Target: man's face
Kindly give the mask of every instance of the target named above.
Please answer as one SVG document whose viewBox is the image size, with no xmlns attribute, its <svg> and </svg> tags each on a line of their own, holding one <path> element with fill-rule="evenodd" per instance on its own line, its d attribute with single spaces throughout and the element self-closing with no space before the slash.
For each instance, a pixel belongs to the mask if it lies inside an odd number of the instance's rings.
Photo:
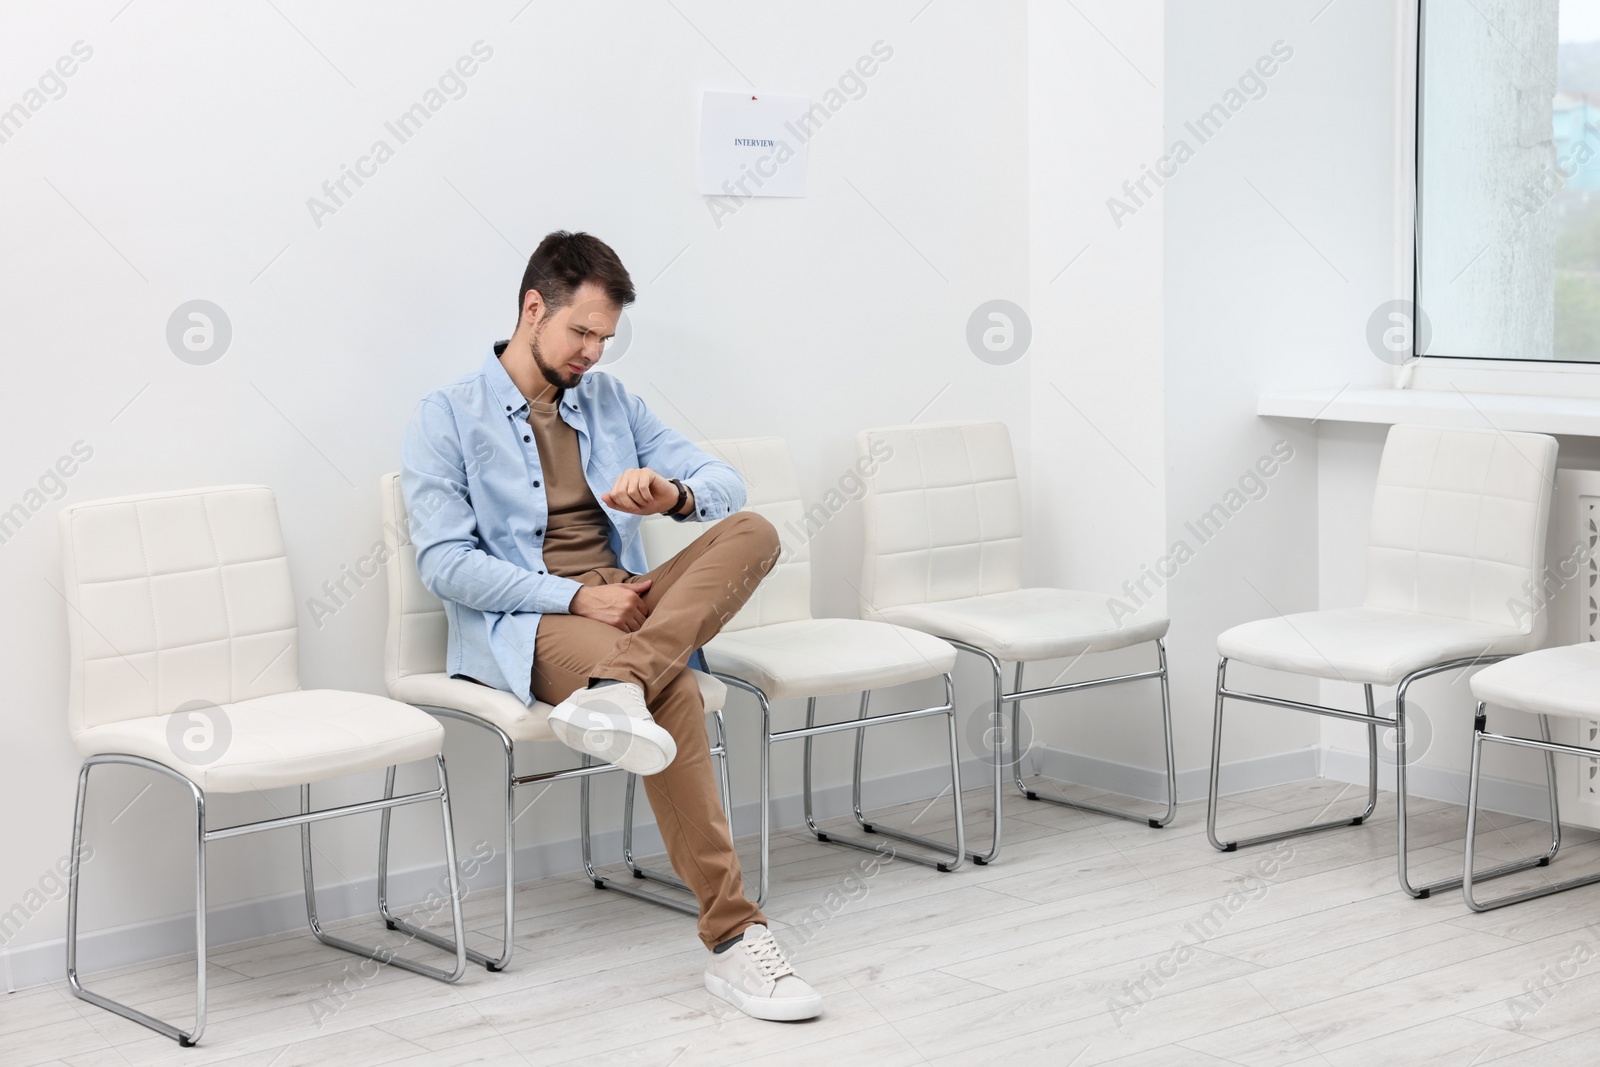
<svg viewBox="0 0 1600 1067">
<path fill-rule="evenodd" d="M 547 382 L 560 388 L 571 388 L 577 385 L 586 371 L 600 360 L 605 343 L 615 334 L 622 307 L 610 300 L 600 286 L 592 282 L 585 282 L 574 291 L 571 302 L 555 310 L 545 308 L 531 338 L 531 354 Z"/>
</svg>

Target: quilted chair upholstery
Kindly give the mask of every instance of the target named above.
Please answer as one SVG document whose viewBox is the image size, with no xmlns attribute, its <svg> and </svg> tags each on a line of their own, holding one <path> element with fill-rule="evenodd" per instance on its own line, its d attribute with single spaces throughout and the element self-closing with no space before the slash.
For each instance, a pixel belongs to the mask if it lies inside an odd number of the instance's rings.
<svg viewBox="0 0 1600 1067">
<path fill-rule="evenodd" d="M 178 771 L 208 791 L 231 792 L 295 785 L 436 756 L 443 742 L 439 724 L 401 703 L 364 693 L 299 689 L 295 605 L 274 495 L 268 487 L 240 485 L 97 500 L 64 507 L 59 514 L 71 658 L 68 716 L 71 735 L 81 755 L 122 753 L 145 757 Z M 172 713 L 199 710 L 215 721 L 219 710 L 231 736 L 220 756 L 207 762 L 194 762 L 176 750 L 168 734 Z"/>
<path fill-rule="evenodd" d="M 1512 604 L 1525 600 L 1524 583 L 1540 584 L 1556 465 L 1557 441 L 1545 435 L 1490 430 L 1392 426 L 1380 464 L 1368 538 L 1365 598 L 1362 607 L 1302 613 L 1243 624 L 1224 632 L 1217 641 L 1220 656 L 1309 676 L 1391 686 L 1425 665 L 1466 657 L 1523 653 L 1543 646 L 1547 631 L 1545 612 L 1516 611 Z"/>
<path fill-rule="evenodd" d="M 877 463 L 865 505 L 866 542 L 860 591 L 861 615 L 964 641 L 1008 662 L 1025 662 L 1112 650 L 1158 639 L 1167 632 L 1168 620 L 1147 611 L 1120 622 L 1108 609 L 1105 594 L 1048 587 L 1022 588 L 1022 514 L 1019 485 L 1007 426 L 998 422 L 960 422 L 871 429 L 858 435 L 858 454 Z"/>
</svg>

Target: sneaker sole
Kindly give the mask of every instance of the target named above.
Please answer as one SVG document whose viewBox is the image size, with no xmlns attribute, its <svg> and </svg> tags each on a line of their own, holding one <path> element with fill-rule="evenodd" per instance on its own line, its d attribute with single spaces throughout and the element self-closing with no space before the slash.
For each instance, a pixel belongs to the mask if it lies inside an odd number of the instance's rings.
<svg viewBox="0 0 1600 1067">
<path fill-rule="evenodd" d="M 821 1015 L 822 999 L 820 995 L 803 998 L 775 998 L 753 997 L 734 988 L 731 984 L 708 971 L 704 976 L 705 987 L 709 993 L 732 1004 L 747 1015 L 765 1021 L 805 1021 Z"/>
<path fill-rule="evenodd" d="M 618 729 L 605 726 L 582 728 L 552 713 L 549 720 L 551 730 L 561 742 L 571 748 L 594 756 L 632 773 L 646 775 L 658 773 L 670 765 L 676 754 L 675 742 L 666 730 L 653 722 L 633 721 L 630 729 Z"/>
</svg>

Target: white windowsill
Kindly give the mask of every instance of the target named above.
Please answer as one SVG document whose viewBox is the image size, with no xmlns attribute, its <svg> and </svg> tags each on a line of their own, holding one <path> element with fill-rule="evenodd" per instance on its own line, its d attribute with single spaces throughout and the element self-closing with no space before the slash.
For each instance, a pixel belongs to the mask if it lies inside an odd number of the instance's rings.
<svg viewBox="0 0 1600 1067">
<path fill-rule="evenodd" d="M 1442 427 L 1494 427 L 1502 430 L 1539 432 L 1560 435 L 1600 437 L 1600 397 L 1534 395 L 1425 389 L 1399 389 L 1368 386 L 1330 387 L 1268 392 L 1258 397 L 1257 415 L 1301 419 L 1390 425 L 1401 423 Z"/>
</svg>

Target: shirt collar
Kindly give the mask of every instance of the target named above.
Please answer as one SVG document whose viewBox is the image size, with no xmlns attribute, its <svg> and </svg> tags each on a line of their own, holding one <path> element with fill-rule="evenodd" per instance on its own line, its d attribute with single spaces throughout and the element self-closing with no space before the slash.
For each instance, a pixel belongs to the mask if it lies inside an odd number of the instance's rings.
<svg viewBox="0 0 1600 1067">
<path fill-rule="evenodd" d="M 508 414 L 516 414 L 528 409 L 528 400 L 506 372 L 506 364 L 499 362 L 499 355 L 506 350 L 507 341 L 496 341 L 483 361 L 482 371 L 484 380 L 490 384 L 490 392 Z M 583 379 L 571 389 L 563 389 L 560 410 L 578 414 L 579 406 L 579 396 L 590 375 L 585 373 Z"/>
<path fill-rule="evenodd" d="M 521 413 L 529 408 L 528 402 L 506 371 L 499 356 L 509 342 L 500 340 L 492 346 L 481 369 L 492 393 L 508 415 Z M 562 390 L 559 408 L 575 414 L 579 411 L 578 393 L 582 390 L 584 382 L 580 381 L 577 387 Z"/>
<path fill-rule="evenodd" d="M 492 347 L 482 366 L 482 372 L 494 397 L 508 415 L 518 413 L 528 408 L 528 402 L 507 373 L 497 354 L 504 349 L 505 342 L 500 342 Z"/>
</svg>

